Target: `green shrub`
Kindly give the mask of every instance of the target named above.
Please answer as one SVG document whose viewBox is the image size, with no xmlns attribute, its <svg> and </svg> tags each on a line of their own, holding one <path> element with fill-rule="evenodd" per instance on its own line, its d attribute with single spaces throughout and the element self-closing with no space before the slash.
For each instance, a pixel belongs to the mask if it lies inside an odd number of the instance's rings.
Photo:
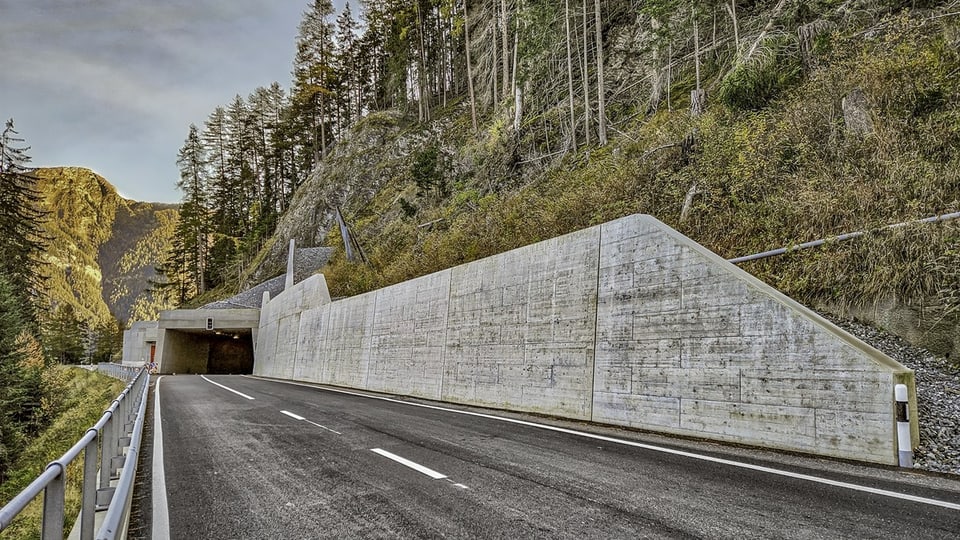
<svg viewBox="0 0 960 540">
<path fill-rule="evenodd" d="M 793 37 L 781 34 L 766 38 L 759 46 L 751 57 L 737 63 L 721 81 L 717 94 L 718 99 L 728 106 L 743 110 L 758 110 L 763 108 L 801 80 L 802 66 L 798 52 L 798 45 Z"/>
</svg>

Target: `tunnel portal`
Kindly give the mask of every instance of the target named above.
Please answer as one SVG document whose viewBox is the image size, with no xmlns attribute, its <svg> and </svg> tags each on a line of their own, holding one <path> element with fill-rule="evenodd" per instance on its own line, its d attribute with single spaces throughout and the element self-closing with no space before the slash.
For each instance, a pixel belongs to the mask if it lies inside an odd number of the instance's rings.
<svg viewBox="0 0 960 540">
<path fill-rule="evenodd" d="M 159 323 L 158 348 L 160 352 L 159 371 L 166 374 L 252 374 L 254 365 L 254 353 L 259 317 L 259 309 L 237 309 L 233 310 L 179 310 L 162 312 Z"/>
</svg>

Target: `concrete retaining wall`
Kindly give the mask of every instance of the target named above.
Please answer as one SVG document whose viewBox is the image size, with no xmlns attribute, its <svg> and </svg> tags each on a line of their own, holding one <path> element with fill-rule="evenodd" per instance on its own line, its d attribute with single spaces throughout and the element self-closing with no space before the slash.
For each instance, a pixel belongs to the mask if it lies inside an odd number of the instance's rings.
<svg viewBox="0 0 960 540">
<path fill-rule="evenodd" d="M 908 384 L 916 419 L 912 372 L 653 218 L 636 215 L 331 304 L 322 276 L 316 276 L 284 292 L 263 307 L 254 374 L 324 383 L 432 399 L 531 412 L 775 448 L 884 463 L 897 463 L 893 389 L 899 381 Z"/>
</svg>

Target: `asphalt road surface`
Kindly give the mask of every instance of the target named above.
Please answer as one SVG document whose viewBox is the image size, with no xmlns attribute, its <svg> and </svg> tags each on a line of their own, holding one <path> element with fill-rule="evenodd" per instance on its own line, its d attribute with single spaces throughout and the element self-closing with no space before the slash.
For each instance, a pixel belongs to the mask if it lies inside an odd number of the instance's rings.
<svg viewBox="0 0 960 540">
<path fill-rule="evenodd" d="M 910 538 L 960 539 L 960 480 L 894 468 L 875 467 L 669 438 L 623 430 L 534 417 L 243 377 L 242 376 L 164 376 L 158 384 L 159 422 L 154 441 L 153 532 L 154 539 L 323 538 Z"/>
</svg>

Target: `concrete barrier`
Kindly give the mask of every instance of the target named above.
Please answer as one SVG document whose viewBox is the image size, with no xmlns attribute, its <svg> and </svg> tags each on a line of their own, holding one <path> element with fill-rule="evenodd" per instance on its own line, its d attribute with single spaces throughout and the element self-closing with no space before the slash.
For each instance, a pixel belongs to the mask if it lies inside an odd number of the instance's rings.
<svg viewBox="0 0 960 540">
<path fill-rule="evenodd" d="M 912 372 L 650 216 L 636 215 L 330 304 L 325 281 L 320 275 L 289 288 L 262 308 L 254 374 L 586 420 L 676 434 L 895 465 L 898 457 L 893 391 L 896 383 L 907 384 L 915 420 L 916 402 Z"/>
</svg>

